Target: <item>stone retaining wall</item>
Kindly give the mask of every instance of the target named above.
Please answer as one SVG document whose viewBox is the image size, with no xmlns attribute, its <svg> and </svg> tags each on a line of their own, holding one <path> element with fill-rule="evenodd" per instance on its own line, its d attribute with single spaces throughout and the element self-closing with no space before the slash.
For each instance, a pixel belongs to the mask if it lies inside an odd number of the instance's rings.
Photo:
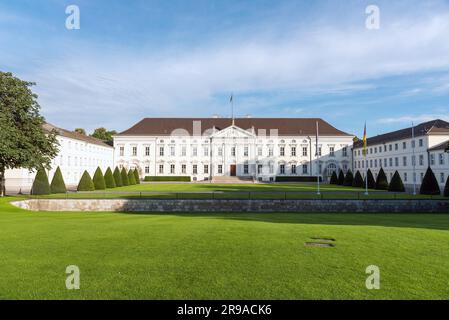
<svg viewBox="0 0 449 320">
<path fill-rule="evenodd" d="M 329 212 L 344 213 L 426 213 L 449 213 L 449 200 L 217 200 L 147 200 L 103 199 L 34 199 L 14 202 L 14 206 L 33 211 L 66 211 L 115 212 L 288 212 L 311 213 L 325 213 Z"/>
</svg>

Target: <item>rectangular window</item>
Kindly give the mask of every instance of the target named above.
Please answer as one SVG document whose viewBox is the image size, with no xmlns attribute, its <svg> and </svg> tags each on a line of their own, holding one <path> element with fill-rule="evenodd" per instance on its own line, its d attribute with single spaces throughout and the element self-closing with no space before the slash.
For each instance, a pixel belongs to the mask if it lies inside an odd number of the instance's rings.
<svg viewBox="0 0 449 320">
<path fill-rule="evenodd" d="M 392 167 L 393 165 L 393 158 L 389 158 L 389 166 Z"/>
<path fill-rule="evenodd" d="M 162 165 L 159 165 L 159 174 L 163 174 L 164 172 L 164 165 L 160 164 Z"/>
<path fill-rule="evenodd" d="M 424 156 L 423 155 L 419 155 L 419 165 L 422 166 L 424 165 Z"/>
<path fill-rule="evenodd" d="M 138 147 L 134 146 L 132 148 L 132 156 L 137 156 L 137 148 Z"/>
<path fill-rule="evenodd" d="M 335 155 L 335 148 L 334 147 L 330 147 L 329 150 L 329 155 L 332 157 L 336 156 Z"/>
<path fill-rule="evenodd" d="M 439 154 L 439 163 L 440 165 L 444 165 L 444 154 L 440 153 L 442 154 Z"/>
<path fill-rule="evenodd" d="M 423 147 L 423 139 L 419 139 L 419 147 Z"/>
<path fill-rule="evenodd" d="M 204 174 L 209 174 L 209 167 L 206 163 L 206 165 L 204 165 Z"/>
<path fill-rule="evenodd" d="M 445 183 L 445 174 L 444 173 L 440 173 L 440 181 L 441 183 Z"/>
<path fill-rule="evenodd" d="M 208 157 L 209 155 L 209 147 L 205 146 L 203 149 L 203 153 L 205 157 Z"/>
<path fill-rule="evenodd" d="M 308 165 L 306 164 L 305 163 L 302 167 L 303 174 L 307 174 L 308 172 Z"/>
<path fill-rule="evenodd" d="M 399 150 L 398 143 L 395 143 L 395 149 L 397 152 L 398 148 Z"/>
<path fill-rule="evenodd" d="M 220 147 L 218 149 L 218 156 L 223 156 L 223 149 L 224 148 Z"/>
<path fill-rule="evenodd" d="M 407 143 L 405 142 L 403 142 L 403 148 L 404 150 L 407 149 Z"/>
<path fill-rule="evenodd" d="M 150 170 L 150 168 L 151 167 L 147 166 L 145 168 L 145 174 L 149 174 Z"/>
<path fill-rule="evenodd" d="M 403 166 L 406 167 L 407 165 L 407 158 L 405 155 L 403 158 Z"/>
<path fill-rule="evenodd" d="M 309 156 L 308 155 L 308 148 L 307 147 L 303 147 L 302 150 L 302 155 L 305 157 Z"/>
<path fill-rule="evenodd" d="M 262 156 L 262 147 L 258 147 L 257 151 L 257 155 L 260 156 Z"/>
<path fill-rule="evenodd" d="M 236 149 L 237 148 L 233 147 L 231 149 L 231 156 L 235 157 L 236 153 Z"/>
<path fill-rule="evenodd" d="M 384 160 L 384 167 L 388 167 L 388 165 L 387 161 L 388 161 L 386 157 Z"/>
<path fill-rule="evenodd" d="M 164 147 L 160 147 L 159 150 L 159 154 L 160 156 L 164 156 Z"/>
<path fill-rule="evenodd" d="M 293 164 L 291 167 L 291 172 L 292 174 L 296 174 L 296 165 Z"/>
<path fill-rule="evenodd" d="M 248 157 L 249 155 L 249 148 L 250 147 L 246 146 L 244 148 L 244 157 Z"/>
<path fill-rule="evenodd" d="M 246 176 L 249 172 L 249 168 L 248 164 L 244 164 L 244 173 Z"/>
<path fill-rule="evenodd" d="M 176 147 L 172 146 L 170 148 L 170 156 L 174 157 L 175 155 L 175 148 Z"/>
<path fill-rule="evenodd" d="M 280 166 L 280 174 L 285 174 L 285 165 L 283 164 L 281 165 Z"/>
<path fill-rule="evenodd" d="M 182 164 L 181 169 L 182 174 L 186 174 L 186 165 L 184 164 Z"/>
<path fill-rule="evenodd" d="M 197 147 L 193 147 L 192 152 L 192 156 L 195 157 L 197 156 L 198 152 Z"/>
<path fill-rule="evenodd" d="M 399 167 L 399 158 L 397 157 L 395 157 L 395 166 L 398 167 Z"/>
<path fill-rule="evenodd" d="M 187 156 L 186 155 L 186 146 L 182 146 L 181 155 L 183 157 Z"/>
<path fill-rule="evenodd" d="M 262 170 L 263 166 L 260 164 L 258 164 L 257 168 L 257 172 L 258 174 L 262 174 Z"/>
<path fill-rule="evenodd" d="M 407 182 L 408 178 L 408 176 L 406 172 L 404 174 L 404 182 Z"/>
<path fill-rule="evenodd" d="M 320 145 L 318 148 L 318 156 L 320 156 L 321 158 L 322 154 L 322 148 Z"/>
<path fill-rule="evenodd" d="M 150 147 L 148 146 L 146 147 L 145 148 L 145 156 L 150 156 Z"/>
<path fill-rule="evenodd" d="M 285 147 L 280 147 L 280 156 L 285 156 Z"/>
<path fill-rule="evenodd" d="M 197 175 L 196 174 L 198 173 L 198 169 L 197 165 L 193 165 L 193 174 Z"/>
<path fill-rule="evenodd" d="M 120 156 L 124 156 L 124 147 L 122 146 L 120 146 Z"/>
<path fill-rule="evenodd" d="M 292 157 L 296 157 L 296 147 L 291 147 L 291 155 Z"/>
<path fill-rule="evenodd" d="M 170 166 L 170 174 L 175 174 L 175 166 L 176 165 L 172 164 Z"/>
<path fill-rule="evenodd" d="M 223 174 L 223 165 L 218 165 L 218 174 Z"/>
<path fill-rule="evenodd" d="M 390 143 L 389 147 L 389 151 L 392 151 L 392 145 Z"/>
<path fill-rule="evenodd" d="M 344 147 L 342 150 L 343 157 L 347 157 L 347 147 Z M 372 149 L 371 150 L 372 152 Z"/>
<path fill-rule="evenodd" d="M 271 157 L 273 156 L 273 147 L 269 147 L 269 152 L 268 156 Z"/>
<path fill-rule="evenodd" d="M 430 163 L 432 166 L 435 165 L 435 158 L 434 154 L 431 154 L 430 157 Z"/>
</svg>

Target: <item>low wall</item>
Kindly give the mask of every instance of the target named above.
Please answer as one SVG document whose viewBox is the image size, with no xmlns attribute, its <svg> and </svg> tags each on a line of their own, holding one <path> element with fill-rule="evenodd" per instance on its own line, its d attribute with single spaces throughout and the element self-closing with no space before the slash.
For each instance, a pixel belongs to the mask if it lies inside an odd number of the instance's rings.
<svg viewBox="0 0 449 320">
<path fill-rule="evenodd" d="M 97 199 L 33 199 L 13 202 L 14 206 L 33 211 L 84 211 L 97 212 L 101 211 L 118 212 L 285 212 L 318 213 L 336 212 L 341 213 L 383 213 L 449 213 L 449 200 L 217 200 L 175 200 L 153 200 Z"/>
</svg>

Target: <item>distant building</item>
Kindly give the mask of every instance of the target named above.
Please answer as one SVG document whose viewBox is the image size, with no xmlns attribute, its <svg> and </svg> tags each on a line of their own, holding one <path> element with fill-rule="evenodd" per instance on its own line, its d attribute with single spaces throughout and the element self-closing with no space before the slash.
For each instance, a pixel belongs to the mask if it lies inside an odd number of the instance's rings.
<svg viewBox="0 0 449 320">
<path fill-rule="evenodd" d="M 355 171 L 359 171 L 364 175 L 367 168 L 371 169 L 376 178 L 380 168 L 383 168 L 390 182 L 395 171 L 398 171 L 404 183 L 410 189 L 413 185 L 415 180 L 419 187 L 428 167 L 431 167 L 442 189 L 449 174 L 449 123 L 442 120 L 433 120 L 416 126 L 372 137 L 367 139 L 367 158 L 366 163 L 363 154 L 363 142 L 359 141 L 354 144 L 353 151 L 353 166 Z"/>
<path fill-rule="evenodd" d="M 222 177 L 238 177 L 263 181 L 275 181 L 277 176 L 301 177 L 322 176 L 326 181 L 334 171 L 349 170 L 351 163 L 351 149 L 353 136 L 337 129 L 321 119 L 279 118 L 240 118 L 236 119 L 215 117 L 213 118 L 146 118 L 124 132 L 114 136 L 115 162 L 118 167 L 137 168 L 141 176 L 189 176 L 194 181 L 202 181 Z M 316 151 L 316 126 L 317 122 L 319 127 L 319 145 Z"/>
<path fill-rule="evenodd" d="M 92 176 L 98 166 L 104 171 L 109 167 L 113 168 L 113 161 L 114 151 L 113 147 L 95 138 L 70 131 L 47 124 L 43 128 L 48 132 L 54 129 L 57 133 L 57 139 L 59 143 L 59 154 L 52 160 L 51 168 L 48 172 L 50 182 L 58 165 L 62 172 L 63 177 L 67 186 L 76 186 L 85 170 L 87 170 Z M 29 192 L 31 187 L 36 173 L 22 168 L 23 169 L 6 170 L 5 175 L 7 192 L 18 192 L 16 191 Z"/>
</svg>

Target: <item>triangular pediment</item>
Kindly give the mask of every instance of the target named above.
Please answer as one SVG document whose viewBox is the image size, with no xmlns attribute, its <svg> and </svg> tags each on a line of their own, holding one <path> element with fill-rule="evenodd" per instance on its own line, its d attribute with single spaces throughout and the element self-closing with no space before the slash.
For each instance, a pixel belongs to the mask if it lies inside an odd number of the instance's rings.
<svg viewBox="0 0 449 320">
<path fill-rule="evenodd" d="M 253 130 L 246 130 L 241 128 L 234 125 L 232 125 L 222 130 L 216 132 L 211 135 L 211 137 L 218 138 L 254 138 L 255 136 L 256 135 L 251 132 Z"/>
</svg>

